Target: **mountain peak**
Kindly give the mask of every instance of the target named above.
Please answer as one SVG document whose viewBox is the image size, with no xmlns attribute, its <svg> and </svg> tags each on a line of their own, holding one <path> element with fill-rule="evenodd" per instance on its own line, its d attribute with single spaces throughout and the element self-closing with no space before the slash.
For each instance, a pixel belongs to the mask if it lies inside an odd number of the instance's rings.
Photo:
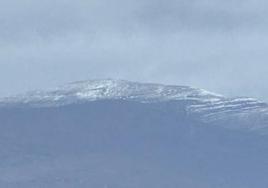
<svg viewBox="0 0 268 188">
<path fill-rule="evenodd" d="M 143 83 L 133 82 L 124 80 L 102 79 L 104 80 L 90 80 L 71 83 L 48 91 L 35 91 L 26 93 L 18 96 L 5 98 L 1 100 L 1 102 L 10 103 L 35 104 L 60 105 L 69 104 L 75 102 L 100 100 L 111 99 L 116 99 L 133 100 L 141 102 L 155 102 L 173 100 L 201 100 L 205 101 L 212 100 L 218 100 L 224 97 L 207 91 L 206 90 L 194 88 L 186 86 L 179 86 L 158 84 L 148 83 Z"/>
<path fill-rule="evenodd" d="M 185 110 L 190 115 L 197 115 L 203 122 L 223 121 L 248 121 L 253 128 L 268 126 L 268 106 L 267 104 L 252 98 L 227 98 L 220 95 L 209 92 L 205 90 L 186 86 L 167 85 L 150 83 L 141 83 L 122 80 L 104 79 L 102 80 L 90 80 L 71 83 L 57 88 L 46 91 L 37 91 L 29 92 L 23 95 L 1 99 L 0 102 L 1 106 L 9 106 L 24 105 L 32 107 L 53 107 L 102 100 L 117 100 L 132 101 L 144 103 L 149 103 L 173 101 L 175 103 L 182 100 L 186 105 Z M 261 121 L 261 123 L 253 123 L 247 120 L 250 118 L 257 122 Z"/>
</svg>

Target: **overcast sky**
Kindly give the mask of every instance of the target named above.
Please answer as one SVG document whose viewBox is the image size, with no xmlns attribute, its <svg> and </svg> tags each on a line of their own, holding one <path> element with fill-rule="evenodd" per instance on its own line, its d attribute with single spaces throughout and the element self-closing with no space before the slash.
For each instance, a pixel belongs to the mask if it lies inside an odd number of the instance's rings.
<svg viewBox="0 0 268 188">
<path fill-rule="evenodd" d="M 74 81 L 98 78 L 113 78 L 147 82 L 156 82 L 183 85 L 189 85 L 232 96 L 252 96 L 268 101 L 268 0 L 262 0 L 106 0 L 0 0 L 0 96 L 11 95 L 34 89 L 48 88 Z"/>
</svg>

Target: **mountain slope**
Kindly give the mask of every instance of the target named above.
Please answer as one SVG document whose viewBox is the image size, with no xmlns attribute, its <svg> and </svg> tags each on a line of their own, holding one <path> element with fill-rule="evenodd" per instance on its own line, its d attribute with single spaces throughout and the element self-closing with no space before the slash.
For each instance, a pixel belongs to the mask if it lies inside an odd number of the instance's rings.
<svg viewBox="0 0 268 188">
<path fill-rule="evenodd" d="M 35 107 L 59 106 L 92 101 L 107 100 L 115 100 L 134 101 L 144 103 L 150 103 L 170 101 L 182 101 L 187 104 L 185 108 L 189 115 L 199 116 L 199 119 L 204 122 L 225 122 L 229 124 L 243 125 L 241 126 L 231 127 L 227 125 L 226 127 L 233 128 L 237 128 L 250 129 L 254 130 L 268 127 L 268 105 L 265 103 L 252 98 L 227 98 L 217 94 L 212 93 L 202 89 L 199 89 L 186 86 L 176 86 L 156 84 L 147 84 L 132 82 L 121 80 L 92 80 L 90 81 L 78 82 L 63 86 L 50 91 L 40 91 L 30 92 L 23 95 L 7 98 L 0 100 L 0 105 L 4 106 L 17 105 L 23 105 Z"/>
<path fill-rule="evenodd" d="M 143 84 L 124 81 L 104 80 L 98 80 L 71 84 L 48 92 L 35 92 L 20 96 L 2 99 L 0 107 L 0 187 L 17 188 L 78 188 L 82 187 L 119 188 L 176 188 L 180 187 L 187 188 L 250 188 L 254 187 L 267 188 L 268 184 L 267 176 L 268 172 L 268 137 L 265 133 L 266 104 L 247 98 L 240 98 L 230 99 L 202 90 L 184 86 L 167 86 L 155 84 Z M 255 113 L 263 117 L 259 119 Z"/>
</svg>

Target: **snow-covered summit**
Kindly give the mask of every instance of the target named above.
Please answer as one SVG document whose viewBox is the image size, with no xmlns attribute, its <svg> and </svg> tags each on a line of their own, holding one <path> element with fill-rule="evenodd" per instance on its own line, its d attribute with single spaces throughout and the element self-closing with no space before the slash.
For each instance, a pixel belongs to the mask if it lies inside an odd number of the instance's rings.
<svg viewBox="0 0 268 188">
<path fill-rule="evenodd" d="M 23 95 L 12 97 L 2 99 L 1 102 L 8 103 L 16 103 L 40 105 L 61 105 L 68 104 L 76 102 L 89 101 L 101 100 L 110 99 L 114 99 L 133 100 L 141 102 L 155 102 L 173 100 L 198 100 L 205 101 L 218 100 L 222 98 L 222 96 L 215 94 L 209 92 L 201 89 L 194 88 L 186 86 L 176 86 L 156 84 L 148 84 L 118 80 L 106 79 L 104 80 L 94 80 L 78 82 L 73 83 L 62 86 L 52 90 L 46 91 L 39 91 L 29 92 Z"/>
<path fill-rule="evenodd" d="M 4 98 L 0 100 L 0 105 L 15 105 L 20 104 L 34 107 L 61 106 L 70 104 L 79 103 L 102 100 L 117 100 L 134 101 L 144 103 L 150 103 L 172 101 L 182 101 L 187 104 L 185 108 L 189 115 L 194 115 L 199 117 L 202 121 L 207 122 L 222 121 L 220 122 L 231 121 L 245 121 L 250 128 L 258 128 L 268 126 L 268 106 L 267 104 L 252 98 L 227 98 L 220 95 L 209 92 L 205 90 L 186 86 L 164 85 L 160 84 L 142 83 L 119 80 L 106 79 L 104 80 L 92 80 L 72 83 L 47 91 L 36 91 L 13 97 Z"/>
</svg>

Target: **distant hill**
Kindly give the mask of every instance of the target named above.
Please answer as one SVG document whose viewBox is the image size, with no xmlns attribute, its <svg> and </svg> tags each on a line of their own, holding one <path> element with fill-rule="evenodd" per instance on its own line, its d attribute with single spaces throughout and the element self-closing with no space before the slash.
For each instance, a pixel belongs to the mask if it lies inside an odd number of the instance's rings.
<svg viewBox="0 0 268 188">
<path fill-rule="evenodd" d="M 237 98 L 229 98 L 200 89 L 184 86 L 176 86 L 130 82 L 121 80 L 92 80 L 70 84 L 48 91 L 36 91 L 17 96 L 0 99 L 0 187 L 17 188 L 82 188 L 86 187 L 103 188 L 236 188 L 268 188 L 268 105 L 255 99 L 243 97 Z"/>
</svg>

